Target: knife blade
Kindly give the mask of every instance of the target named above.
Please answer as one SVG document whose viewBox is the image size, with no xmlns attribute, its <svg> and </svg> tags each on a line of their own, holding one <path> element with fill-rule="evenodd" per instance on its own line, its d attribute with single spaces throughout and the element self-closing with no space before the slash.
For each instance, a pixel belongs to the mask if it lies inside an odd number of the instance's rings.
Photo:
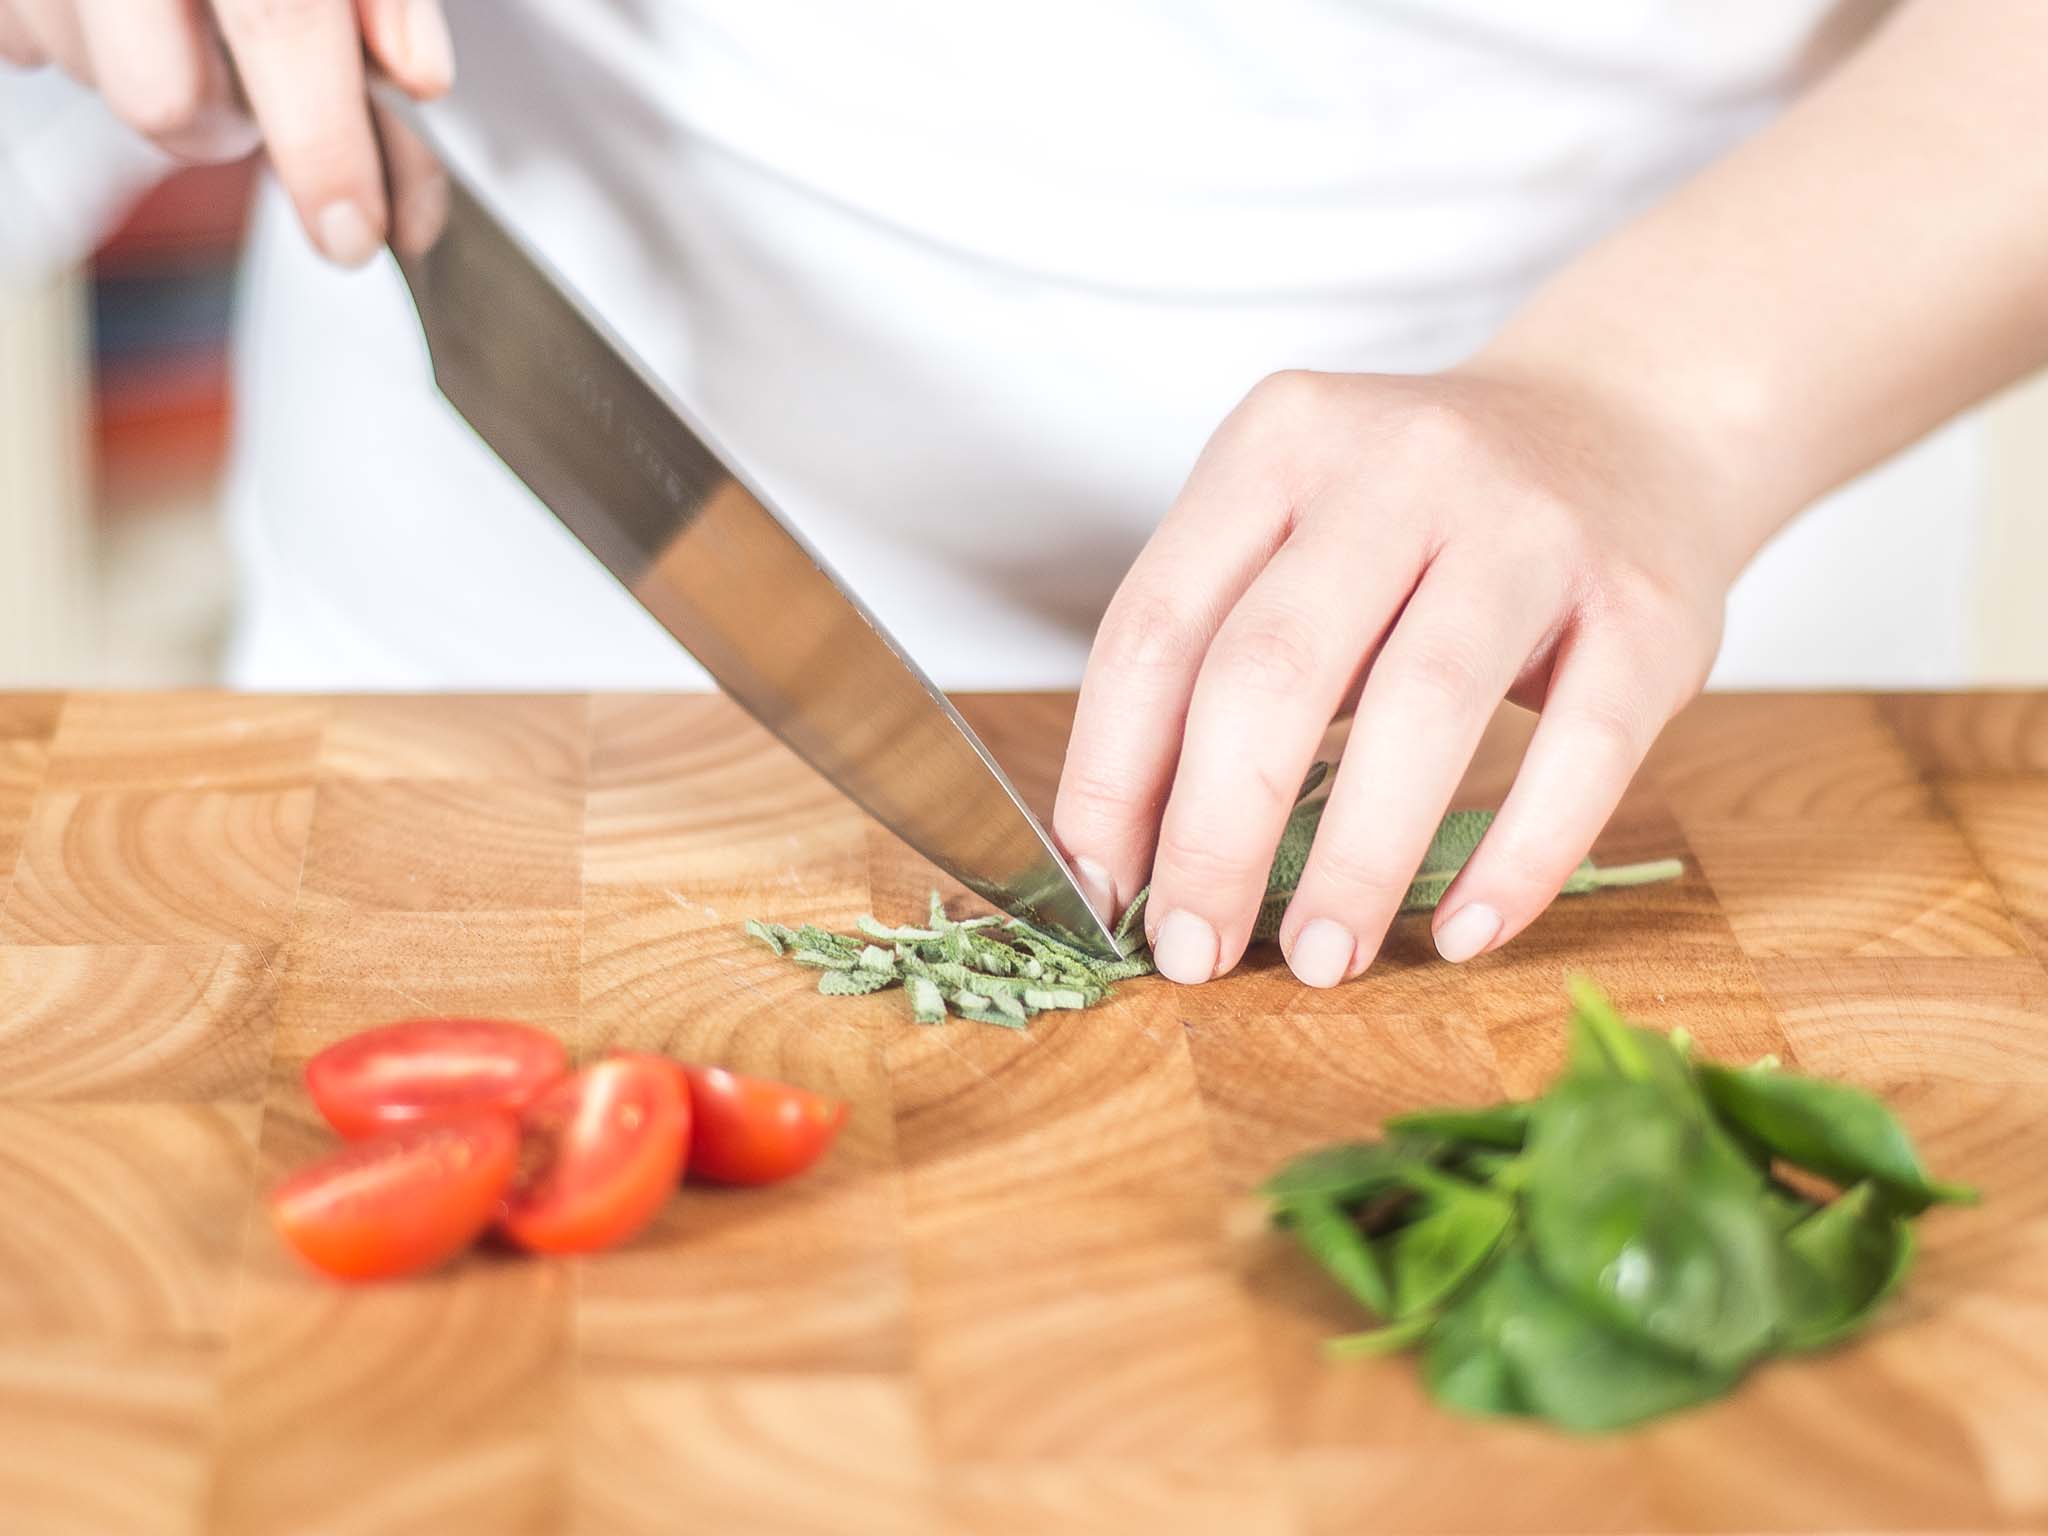
<svg viewBox="0 0 2048 1536">
<path fill-rule="evenodd" d="M 403 195 L 395 195 L 391 245 L 420 316 L 437 387 L 480 438 L 743 708 L 875 819 L 993 905 L 1105 957 L 1120 951 L 1104 917 L 1093 911 L 1062 856 L 985 745 L 879 621 L 778 514 L 763 493 L 560 277 L 489 209 L 414 112 L 385 99 L 377 116 L 388 168 L 405 173 Z"/>
</svg>

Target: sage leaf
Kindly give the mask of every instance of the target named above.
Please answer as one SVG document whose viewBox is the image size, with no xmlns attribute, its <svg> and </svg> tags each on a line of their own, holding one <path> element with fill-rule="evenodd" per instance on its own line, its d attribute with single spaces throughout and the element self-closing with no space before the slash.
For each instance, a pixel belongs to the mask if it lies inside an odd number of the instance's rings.
<svg viewBox="0 0 2048 1536">
<path fill-rule="evenodd" d="M 1974 1203 L 1978 1192 L 1966 1186 L 1931 1179 L 1903 1127 L 1880 1101 L 1843 1085 L 1778 1071 L 1735 1070 L 1704 1063 L 1697 1069 L 1700 1084 L 1716 1110 L 1775 1156 L 1845 1186 L 1868 1180 L 1876 1182 L 1898 1208 L 1914 1215 L 1937 1203 Z"/>
<path fill-rule="evenodd" d="M 1683 875 L 1683 862 L 1674 858 L 1620 866 L 1598 867 L 1588 857 L 1567 878 L 1560 891 L 1566 894 L 1578 894 L 1600 889 L 1659 883 L 1677 879 Z"/>
<path fill-rule="evenodd" d="M 1128 952 L 1142 933 L 1142 920 L 1149 894 L 1149 887 L 1139 892 L 1126 908 L 1113 931 L 1113 937 L 1121 950 Z"/>
<path fill-rule="evenodd" d="M 947 1012 L 944 994 L 938 985 L 928 977 L 914 974 L 906 977 L 904 985 L 911 1005 L 914 1021 L 923 1024 L 938 1024 L 944 1022 Z"/>
<path fill-rule="evenodd" d="M 1432 910 L 1475 851 L 1494 818 L 1493 812 L 1478 810 L 1451 811 L 1439 823 L 1401 905 L 1404 911 Z"/>
<path fill-rule="evenodd" d="M 1015 1030 L 1027 1028 L 1028 1013 L 1007 1011 L 992 1001 L 989 1006 L 979 1006 L 961 1002 L 956 998 L 953 1010 L 961 1017 L 971 1021 L 984 1023 Z"/>
<path fill-rule="evenodd" d="M 1155 968 L 1149 958 L 1133 958 L 1115 962 L 1097 961 L 1091 966 L 1098 979 L 1107 985 L 1152 974 Z"/>
<path fill-rule="evenodd" d="M 857 955 L 851 955 L 835 950 L 822 950 L 806 947 L 799 947 L 790 951 L 788 956 L 794 963 L 810 967 L 836 970 L 849 968 L 857 962 Z"/>
<path fill-rule="evenodd" d="M 1023 993 L 1024 1001 L 1032 1007 L 1041 1010 L 1075 1010 L 1087 1007 L 1091 1000 L 1084 990 L 1068 988 L 1047 989 L 1043 988 L 1029 988 Z"/>
<path fill-rule="evenodd" d="M 819 977 L 818 992 L 828 996 L 852 996 L 863 995 L 880 990 L 892 984 L 892 978 L 874 971 L 855 968 L 824 971 Z"/>
<path fill-rule="evenodd" d="M 810 923 L 795 929 L 750 919 L 746 934 L 796 963 L 824 970 L 863 968 L 887 975 L 892 969 L 907 989 L 914 974 L 936 984 L 939 1019 L 949 1010 L 1011 1027 L 1017 1022 L 1014 1010 L 996 1007 L 990 980 L 1016 976 L 1040 983 L 1057 1002 L 1023 1000 L 1027 1015 L 1045 1008 L 1091 1007 L 1109 997 L 1112 985 L 1153 973 L 1142 930 L 1150 890 L 1141 890 L 1119 918 L 1113 934 L 1123 958 L 1105 960 L 1021 920 L 985 915 L 963 920 L 949 918 L 938 891 L 931 892 L 924 926 L 890 925 L 869 914 L 858 919 L 856 936 L 837 935 Z M 1273 940 L 1307 863 L 1327 800 L 1320 792 L 1328 779 L 1331 765 L 1318 761 L 1308 772 L 1278 841 L 1252 935 L 1255 940 Z M 1410 911 L 1433 907 L 1477 846 L 1492 818 L 1491 811 L 1452 811 L 1440 822 L 1403 906 Z M 1620 884 L 1669 877 L 1680 867 L 1669 862 L 1595 874 L 1594 884 Z M 933 993 L 920 987 L 911 999 L 913 1019 L 931 1022 Z M 831 995 L 859 995 L 854 989 L 835 983 Z"/>
<path fill-rule="evenodd" d="M 1275 940 L 1287 904 L 1300 883 L 1327 800 L 1311 798 L 1327 779 L 1331 765 L 1320 761 L 1312 765 L 1297 796 L 1296 804 L 1283 826 L 1268 872 L 1267 893 L 1254 920 L 1253 941 Z"/>
</svg>

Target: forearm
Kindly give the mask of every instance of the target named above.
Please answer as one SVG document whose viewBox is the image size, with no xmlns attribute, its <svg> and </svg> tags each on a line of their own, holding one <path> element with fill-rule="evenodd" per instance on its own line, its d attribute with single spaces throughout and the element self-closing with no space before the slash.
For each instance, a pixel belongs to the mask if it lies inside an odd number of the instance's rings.
<svg viewBox="0 0 2048 1536">
<path fill-rule="evenodd" d="M 1727 558 L 1740 563 L 1804 504 L 2048 359 L 2048 5 L 2039 0 L 1916 0 L 1778 121 L 1646 215 L 1594 247 L 1538 293 L 1472 366 L 1478 372 L 1549 374 L 1671 428 L 1725 509 Z"/>
</svg>

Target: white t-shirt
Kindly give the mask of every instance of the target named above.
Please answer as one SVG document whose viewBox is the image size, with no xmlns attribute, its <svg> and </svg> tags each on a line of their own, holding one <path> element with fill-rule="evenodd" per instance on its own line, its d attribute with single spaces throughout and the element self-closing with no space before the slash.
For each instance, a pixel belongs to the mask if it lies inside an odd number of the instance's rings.
<svg viewBox="0 0 2048 1536">
<path fill-rule="evenodd" d="M 1041 0 L 1029 6 L 906 0 L 451 0 L 461 80 L 434 118 L 483 190 L 716 432 L 931 673 L 948 686 L 1071 685 L 1102 607 L 1218 421 L 1256 379 L 1280 367 L 1426 371 L 1468 356 L 1546 273 L 1754 128 L 1863 35 L 1883 6 L 1822 0 Z M 440 403 L 395 269 L 339 274 L 315 260 L 274 191 L 260 211 L 245 294 L 231 506 L 249 602 L 234 658 L 236 681 L 280 687 L 662 687 L 698 681 L 696 669 Z M 1972 550 L 1953 513 L 1973 469 L 1967 442 L 1922 452 L 1931 503 L 1852 496 L 1768 551 L 1735 600 L 1723 676 L 1753 681 L 1934 680 L 1963 661 L 1958 599 Z M 1920 516 L 1942 520 L 1939 555 L 1922 547 Z"/>
</svg>

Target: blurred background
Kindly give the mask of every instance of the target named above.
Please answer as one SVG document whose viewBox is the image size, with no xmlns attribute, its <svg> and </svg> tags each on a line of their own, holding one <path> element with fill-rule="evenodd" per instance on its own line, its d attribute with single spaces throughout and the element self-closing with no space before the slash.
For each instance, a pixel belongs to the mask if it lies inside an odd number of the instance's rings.
<svg viewBox="0 0 2048 1536">
<path fill-rule="evenodd" d="M 216 677 L 231 611 L 233 583 L 216 513 L 231 411 L 227 356 L 237 261 L 257 166 L 251 162 L 181 171 L 147 191 L 83 266 L 39 283 L 18 283 L 0 299 L 0 363 L 23 409 L 7 411 L 7 510 L 0 518 L 0 568 L 9 601 L 0 612 L 0 674 L 21 680 L 150 687 L 207 683 Z"/>
<path fill-rule="evenodd" d="M 240 245 L 257 167 L 247 163 L 160 175 L 162 167 L 137 165 L 131 203 L 100 211 L 113 226 L 86 260 L 54 273 L 0 270 L 0 686 L 199 686 L 217 680 L 234 600 L 234 581 L 216 513 L 233 412 L 227 356 Z M 1873 675 L 1855 669 L 1856 573 L 1832 593 L 1786 592 L 1747 582 L 1734 599 L 1772 621 L 1751 628 L 1767 638 L 1723 656 L 1717 686 L 1829 685 L 1975 686 L 2048 681 L 2048 379 L 2035 378 L 1825 506 L 1823 515 L 1842 518 L 1889 499 L 1956 499 L 1955 537 L 1975 544 L 1964 653 L 1880 659 Z M 1917 558 L 1913 549 L 1873 548 L 1872 562 Z"/>
</svg>

